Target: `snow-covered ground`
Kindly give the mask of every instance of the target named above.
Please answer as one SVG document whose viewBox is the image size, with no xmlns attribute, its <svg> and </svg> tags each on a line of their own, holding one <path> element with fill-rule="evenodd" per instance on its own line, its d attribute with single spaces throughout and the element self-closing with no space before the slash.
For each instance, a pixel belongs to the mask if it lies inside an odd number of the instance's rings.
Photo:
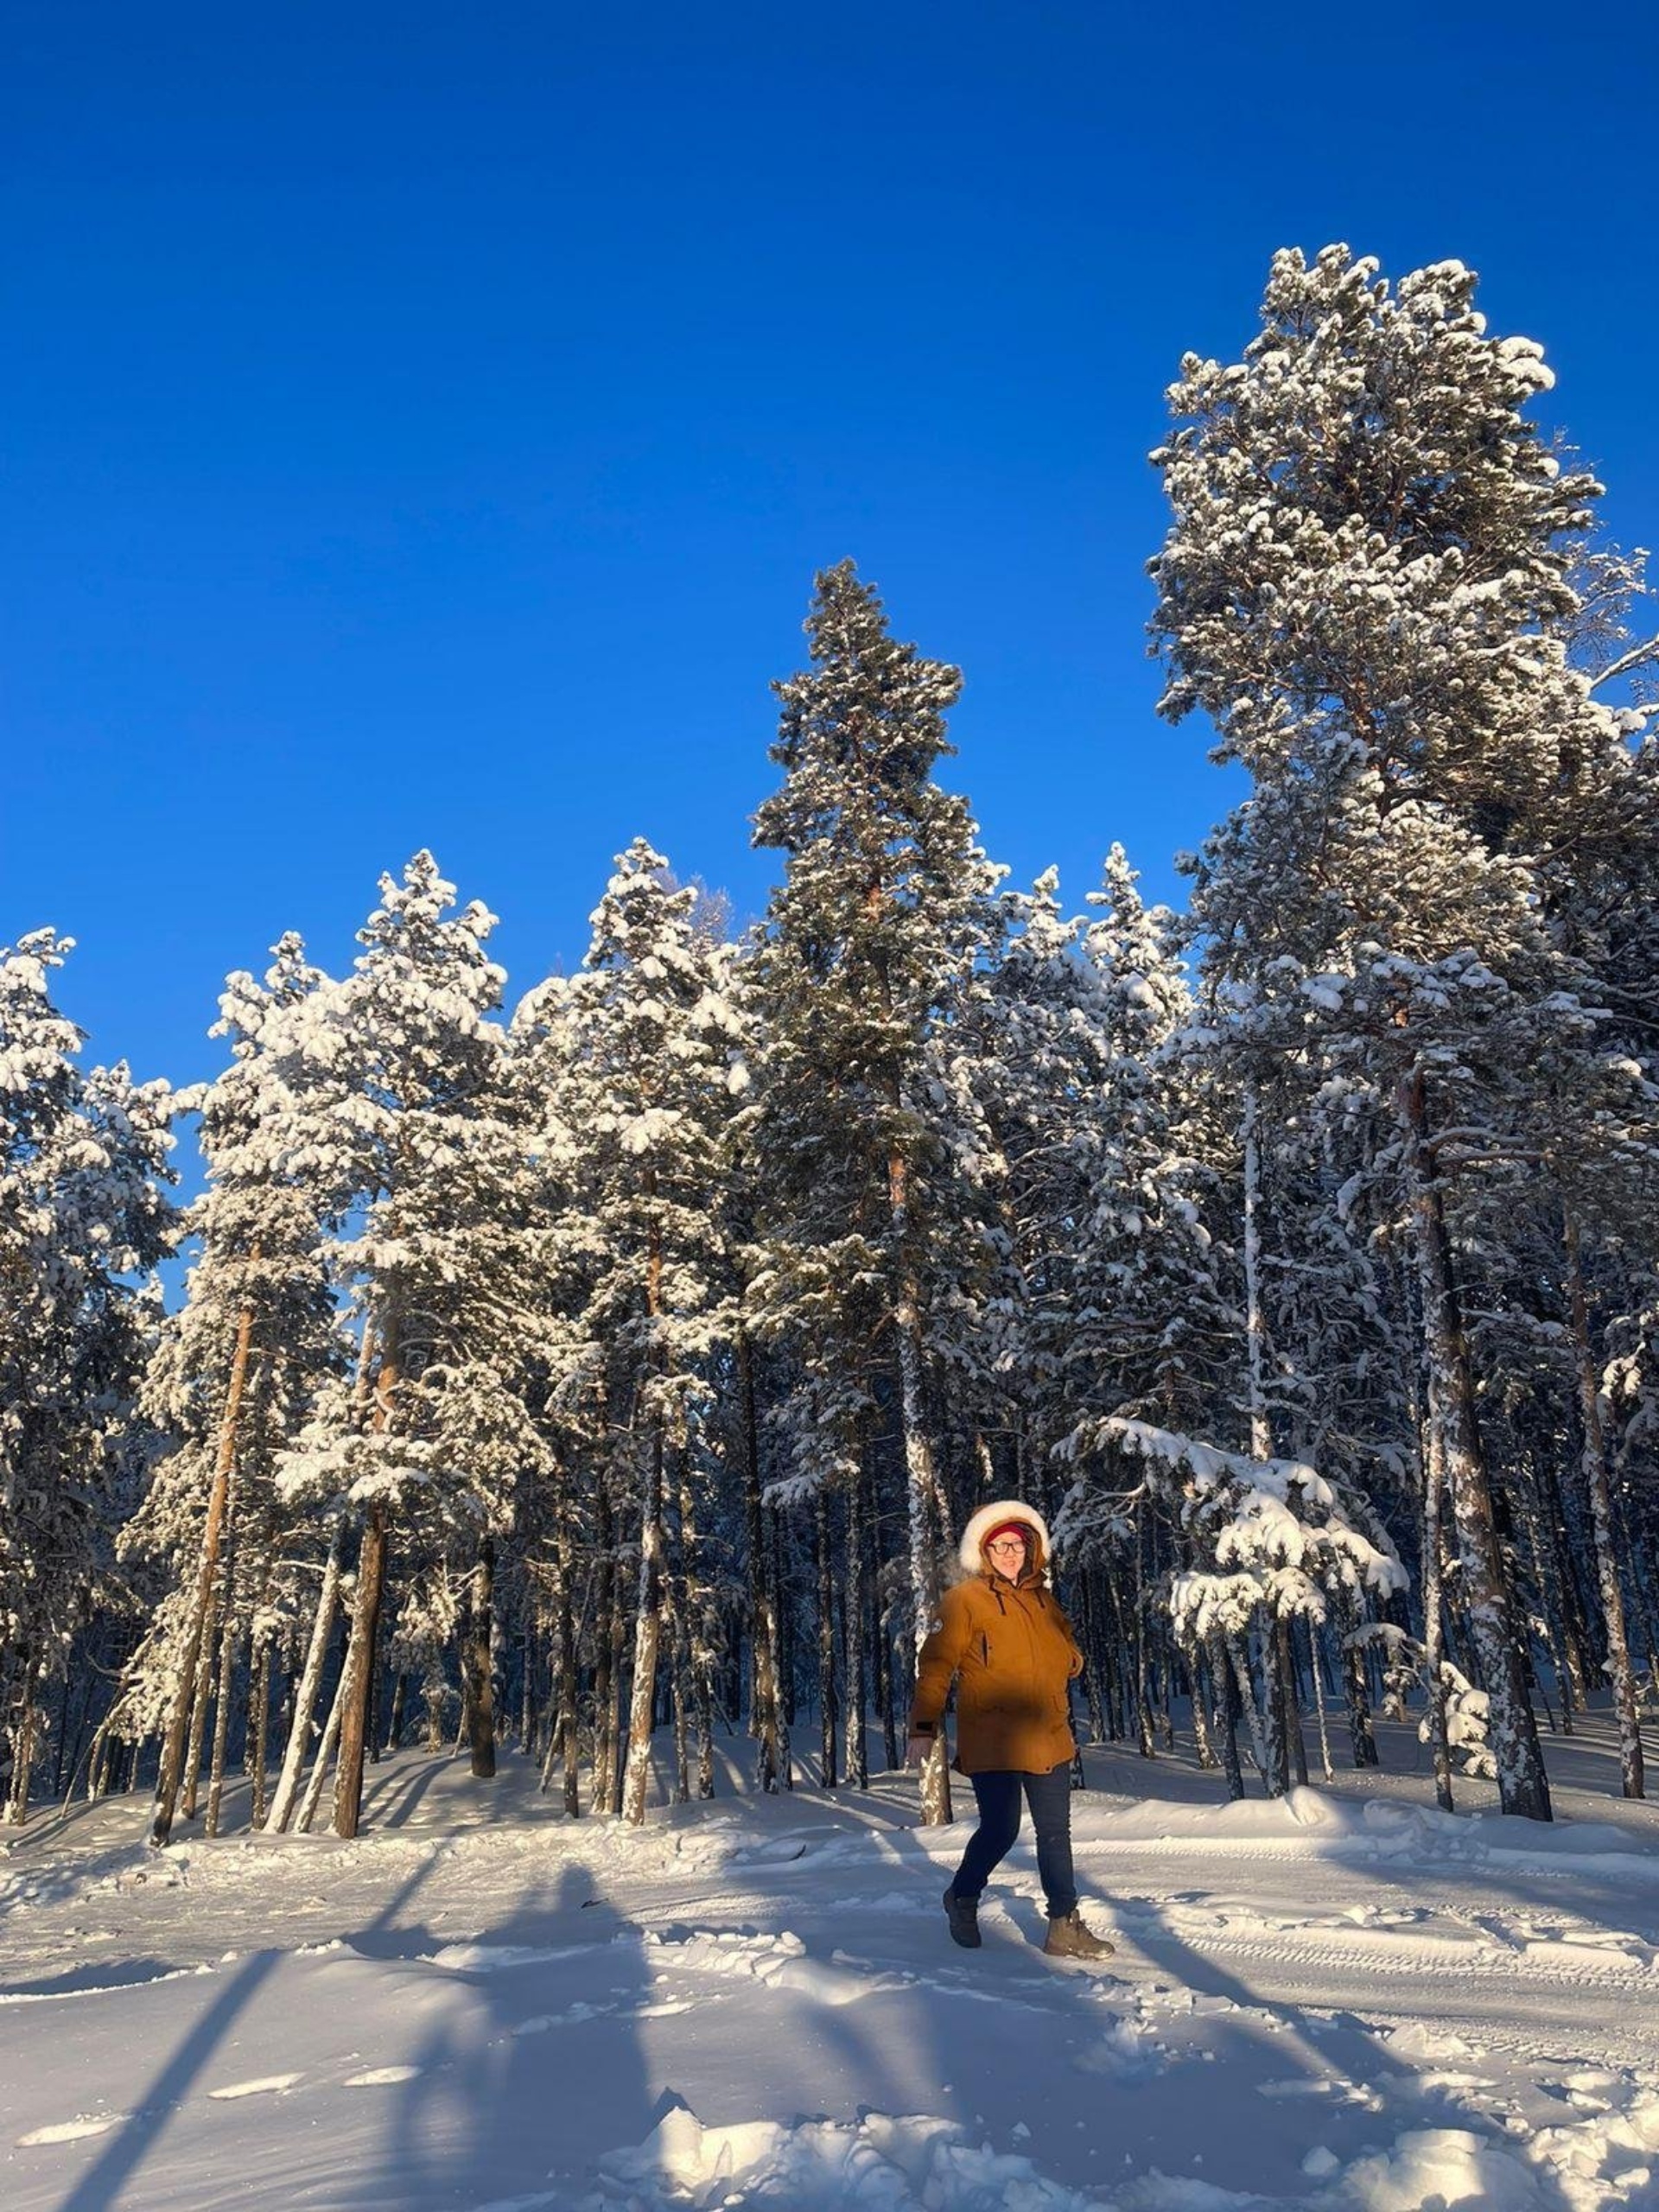
<svg viewBox="0 0 1659 2212">
<path fill-rule="evenodd" d="M 37 1819 L 0 1869 L 0 2202 L 11 2212 L 315 2207 L 514 2212 L 763 2205 L 1014 2212 L 1300 2206 L 1358 2211 L 1659 2205 L 1659 1808 L 1620 1805 L 1605 1732 L 1550 1743 L 1558 1824 L 1438 1814 L 1408 1734 L 1391 1734 L 1382 1774 L 1233 1808 L 1188 1761 L 1090 1752 L 1090 1792 L 1074 1801 L 1079 1866 L 1093 1921 L 1119 1945 L 1108 1973 L 1048 1961 L 1028 1840 L 988 1898 L 979 1954 L 949 1944 L 938 1898 L 968 1829 L 918 1830 L 914 1778 L 887 1776 L 867 1794 L 736 1796 L 655 1815 L 645 1830 L 562 1818 L 511 1756 L 494 1784 L 474 1784 L 461 1764 L 408 1753 L 372 1770 L 363 1839 L 226 1837 L 149 1854 L 136 1801 Z"/>
</svg>

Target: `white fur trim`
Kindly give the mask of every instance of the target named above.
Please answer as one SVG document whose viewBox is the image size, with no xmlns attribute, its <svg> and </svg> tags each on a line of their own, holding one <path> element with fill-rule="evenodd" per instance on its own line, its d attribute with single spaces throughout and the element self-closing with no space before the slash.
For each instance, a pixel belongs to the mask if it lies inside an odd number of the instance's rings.
<svg viewBox="0 0 1659 2212">
<path fill-rule="evenodd" d="M 976 1510 L 964 1528 L 959 1546 L 958 1560 L 964 1574 L 977 1574 L 983 1571 L 982 1548 L 985 1539 L 999 1524 L 1018 1521 L 1033 1530 L 1039 1548 L 1036 1566 L 1039 1578 L 1047 1567 L 1051 1548 L 1048 1530 L 1043 1517 L 1033 1508 L 1019 1500 L 1005 1499 L 989 1503 Z"/>
</svg>

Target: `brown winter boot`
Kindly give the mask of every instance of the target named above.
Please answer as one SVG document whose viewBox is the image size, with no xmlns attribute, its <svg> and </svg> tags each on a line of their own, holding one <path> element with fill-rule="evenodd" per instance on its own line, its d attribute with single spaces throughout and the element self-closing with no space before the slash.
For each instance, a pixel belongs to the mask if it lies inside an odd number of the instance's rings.
<svg viewBox="0 0 1659 2212">
<path fill-rule="evenodd" d="M 1050 1919 L 1044 1949 L 1046 1955 L 1090 1961 L 1103 1960 L 1114 1955 L 1115 1945 L 1090 1932 L 1076 1908 L 1068 1915 Z"/>
</svg>

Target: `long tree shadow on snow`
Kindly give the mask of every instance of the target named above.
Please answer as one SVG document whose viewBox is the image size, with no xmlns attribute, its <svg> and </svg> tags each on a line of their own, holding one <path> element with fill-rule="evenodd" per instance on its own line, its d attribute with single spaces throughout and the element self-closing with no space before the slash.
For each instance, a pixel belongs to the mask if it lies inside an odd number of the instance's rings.
<svg viewBox="0 0 1659 2212">
<path fill-rule="evenodd" d="M 549 2183 L 554 2174 L 594 2168 L 601 2152 L 643 2138 L 661 2114 L 649 2086 L 636 2023 L 653 1994 L 640 1932 L 599 1894 L 591 1870 L 575 1860 L 563 1865 L 555 1891 L 528 1893 L 501 1922 L 461 1943 L 421 1929 L 386 1929 L 355 1947 L 409 1974 L 411 2002 L 435 1996 L 430 2024 L 410 2052 L 410 2074 L 390 2099 L 378 2157 L 338 2205 L 422 2212 L 497 2202 L 564 2203 Z"/>
<path fill-rule="evenodd" d="M 1210 2140 L 1224 2147 L 1225 2171 L 1211 2166 L 1204 2177 L 1209 2183 L 1274 2198 L 1310 2187 L 1301 2162 L 1309 2151 L 1322 2147 L 1343 2163 L 1387 2145 L 1408 2131 L 1443 2128 L 1472 2133 L 1512 2154 L 1517 2146 L 1503 2127 L 1433 2075 L 1426 2080 L 1389 2055 L 1386 2038 L 1351 2012 L 1310 2012 L 1299 2005 L 1263 1997 L 1236 1974 L 1199 1954 L 1174 1930 L 1155 1906 L 1143 1906 L 1134 1934 L 1140 1947 L 1207 2018 L 1207 2039 L 1216 2056 L 1211 2063 L 1185 2059 L 1166 2077 L 1185 2113 L 1184 2140 Z M 1537 2202 L 1551 2212 L 1570 2212 L 1569 2201 L 1548 2170 L 1528 2164 Z M 1153 2084 L 1143 2077 L 1128 2083 L 1132 2105 L 1144 2108 Z M 1202 2120 L 1193 2117 L 1194 2089 L 1202 2091 Z"/>
<path fill-rule="evenodd" d="M 274 1970 L 290 1955 L 285 1948 L 269 1948 L 249 1955 L 230 1974 L 204 2012 L 163 2063 L 143 2095 L 60 2202 L 57 2212 L 113 2212 L 129 2184 L 166 2133 L 176 2113 L 210 2063 L 227 2043 L 233 2030 Z M 432 1860 L 419 1865 L 389 1900 L 370 1928 L 389 1927 L 432 1871 Z"/>
</svg>

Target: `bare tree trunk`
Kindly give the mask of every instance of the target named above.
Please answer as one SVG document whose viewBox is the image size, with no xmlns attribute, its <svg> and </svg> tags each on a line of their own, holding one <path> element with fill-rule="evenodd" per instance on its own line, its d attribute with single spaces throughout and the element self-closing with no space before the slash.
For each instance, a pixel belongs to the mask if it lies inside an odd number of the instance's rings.
<svg viewBox="0 0 1659 2212">
<path fill-rule="evenodd" d="M 410 1676 L 407 1668 L 400 1668 L 395 1676 L 390 1715 L 385 1738 L 385 1753 L 389 1757 L 400 1747 L 407 1721 L 407 1708 Z"/>
<path fill-rule="evenodd" d="M 1286 1785 L 1308 1786 L 1308 1770 L 1299 1705 L 1288 1623 L 1281 1617 L 1274 1620 L 1272 1643 L 1273 1656 L 1281 1697 L 1283 1736 L 1287 1750 Z"/>
<path fill-rule="evenodd" d="M 758 1742 L 756 1778 L 763 1793 L 774 1794 L 780 1786 L 782 1762 L 779 1742 L 780 1718 L 775 1610 L 771 1597 L 772 1580 L 763 1520 L 759 1420 L 752 1353 L 747 1332 L 739 1329 L 735 1348 L 742 1420 L 745 1531 L 748 1572 L 748 1619 L 753 1676 L 749 1729 Z"/>
<path fill-rule="evenodd" d="M 1103 1703 L 1102 1671 L 1097 1662 L 1101 1636 L 1099 1617 L 1100 1605 L 1097 1573 L 1086 1567 L 1080 1578 L 1080 1625 L 1084 1647 L 1090 1658 L 1084 1680 L 1090 1741 L 1098 1744 L 1106 1739 L 1106 1726 Z"/>
<path fill-rule="evenodd" d="M 1211 1630 L 1206 1642 L 1207 1669 L 1215 1700 L 1215 1723 L 1230 1798 L 1236 1800 L 1244 1797 L 1245 1787 L 1236 1736 L 1237 1706 L 1226 1647 L 1221 1631 Z"/>
<path fill-rule="evenodd" d="M 1245 1086 L 1243 1123 L 1243 1259 L 1246 1294 L 1246 1337 L 1251 1455 L 1261 1461 L 1273 1458 L 1273 1445 L 1266 1398 L 1267 1333 L 1261 1287 L 1261 1191 L 1257 1095 L 1253 1081 Z"/>
<path fill-rule="evenodd" d="M 1334 1780 L 1323 1677 L 1319 1645 L 1319 1626 L 1310 1616 L 1306 1623 L 1312 1681 L 1323 1779 L 1328 1783 Z"/>
<path fill-rule="evenodd" d="M 4 1825 L 21 1827 L 27 1821 L 30 1781 L 37 1740 L 38 1718 L 35 1690 L 39 1668 L 32 1654 L 26 1650 L 22 1656 L 16 1678 L 18 1685 L 18 1709 L 13 1728 L 13 1769 L 4 1812 Z"/>
<path fill-rule="evenodd" d="M 853 1471 L 848 1490 L 845 1535 L 845 1570 L 842 1589 L 845 1712 L 845 1769 L 847 1783 L 853 1788 L 868 1790 L 869 1779 L 866 1732 L 865 1638 L 866 1626 L 864 1468 L 861 1464 Z"/>
<path fill-rule="evenodd" d="M 827 1487 L 821 1482 L 816 1495 L 814 1532 L 817 1589 L 821 1787 L 827 1790 L 838 1787 L 838 1722 L 834 1612 L 834 1582 Z"/>
<path fill-rule="evenodd" d="M 899 1270 L 895 1306 L 901 1422 L 906 1470 L 911 1575 L 917 1655 L 937 1616 L 940 1595 L 936 1545 L 948 1534 L 948 1516 L 925 1413 L 925 1361 L 918 1286 L 907 1252 L 910 1224 L 909 1166 L 902 1153 L 895 1147 L 888 1157 L 888 1187 L 893 1240 Z M 939 1728 L 921 1772 L 921 1824 L 946 1825 L 952 1818 L 945 1729 Z"/>
<path fill-rule="evenodd" d="M 361 1535 L 348 1643 L 337 1698 L 339 1747 L 334 1800 L 333 1831 L 348 1840 L 358 1834 L 360 1819 L 363 1773 L 366 1750 L 371 1686 L 387 1542 L 385 1507 L 378 1499 L 372 1506 Z"/>
<path fill-rule="evenodd" d="M 217 1595 L 205 1623 L 200 1642 L 180 1811 L 186 1821 L 194 1818 L 197 1808 L 206 1729 L 213 1679 L 213 1657 L 219 1614 Z"/>
<path fill-rule="evenodd" d="M 495 1551 L 493 1537 L 483 1537 L 469 1580 L 469 1601 L 464 1649 L 467 1694 L 467 1701 L 472 1773 L 474 1778 L 493 1778 L 496 1772 L 496 1756 L 492 1646 Z"/>
<path fill-rule="evenodd" d="M 1249 1723 L 1253 1760 L 1269 1795 L 1282 1794 L 1279 1764 L 1268 1734 L 1268 1721 L 1257 1698 L 1243 1642 L 1238 1635 L 1229 1635 L 1224 1643 L 1241 1711 Z"/>
<path fill-rule="evenodd" d="M 299 1810 L 297 1827 L 300 1833 L 309 1833 L 317 1811 L 329 1770 L 334 1762 L 340 1737 L 347 1686 L 346 1669 L 342 1666 L 304 1796 Z"/>
<path fill-rule="evenodd" d="M 1569 1209 L 1564 1219 L 1570 1319 L 1580 1393 L 1582 1433 L 1582 1470 L 1591 1510 L 1599 1586 L 1607 1647 L 1607 1663 L 1619 1737 L 1622 1792 L 1627 1799 L 1644 1796 L 1643 1755 L 1635 1674 L 1631 1662 L 1622 1592 L 1596 1364 L 1591 1343 L 1578 1224 Z"/>
<path fill-rule="evenodd" d="M 1137 1517 L 1135 1534 L 1135 1580 L 1133 1611 L 1135 1690 L 1140 1756 L 1150 1759 L 1156 1756 L 1150 1681 L 1145 1586 L 1146 1522 L 1144 1513 Z"/>
<path fill-rule="evenodd" d="M 265 1826 L 268 1806 L 268 1767 L 272 1637 L 268 1630 L 259 1633 L 252 1664 L 251 1713 L 248 1762 L 251 1782 L 251 1827 L 257 1831 Z"/>
<path fill-rule="evenodd" d="M 620 1721 L 615 1625 L 617 1619 L 616 1587 L 620 1568 L 615 1554 L 614 1517 L 607 1479 L 601 1476 L 598 1497 L 598 1560 L 594 1579 L 594 1747 L 593 1804 L 600 1813 L 613 1811 L 613 1797 L 619 1770 Z"/>
<path fill-rule="evenodd" d="M 219 1568 L 219 1547 L 249 1363 L 254 1314 L 251 1302 L 244 1304 L 238 1314 L 225 1404 L 221 1416 L 194 1592 L 181 1655 L 179 1677 L 165 1738 L 149 1834 L 149 1845 L 159 1849 L 168 1842 L 176 1809 L 195 1701 L 200 1656 Z M 260 1249 L 257 1243 L 249 1252 L 250 1267 L 259 1260 Z"/>
<path fill-rule="evenodd" d="M 783 1515 L 774 1510 L 769 1516 L 771 1572 L 768 1585 L 772 1610 L 772 1641 L 778 1661 L 780 1733 L 784 1738 L 797 1721 L 796 1656 L 792 1607 L 793 1592 L 790 1581 Z M 792 1789 L 793 1778 L 785 1741 L 785 1753 L 779 1770 L 782 1787 Z"/>
<path fill-rule="evenodd" d="M 1446 1812 L 1454 1808 L 1446 1706 L 1442 1515 L 1444 1473 L 1436 1425 L 1428 1418 L 1421 1452 L 1424 1486 L 1422 1560 L 1425 1657 L 1431 1750 L 1438 1806 Z"/>
<path fill-rule="evenodd" d="M 641 1510 L 641 1544 L 635 1616 L 634 1656 L 621 1812 L 630 1825 L 643 1825 L 650 1775 L 657 1665 L 661 1627 L 664 1536 L 662 1521 L 664 1440 L 660 1417 L 655 1419 L 645 1459 Z"/>
<path fill-rule="evenodd" d="M 557 1711 L 555 1735 L 561 1747 L 564 1813 L 573 1819 L 580 1816 L 578 1675 L 568 1541 L 563 1535 L 559 1540 L 559 1567 L 556 1605 Z"/>
<path fill-rule="evenodd" d="M 208 1837 L 217 1837 L 220 1830 L 231 1713 L 239 1633 L 235 1613 L 233 1592 L 227 1591 L 223 1629 L 221 1632 L 214 1731 L 207 1813 L 204 1832 Z"/>
<path fill-rule="evenodd" d="M 1342 1673 L 1353 1764 L 1359 1770 L 1379 1764 L 1370 1712 L 1363 1648 L 1354 1640 L 1360 1624 L 1358 1603 L 1351 1593 L 1344 1593 L 1342 1609 L 1340 1649 Z"/>
<path fill-rule="evenodd" d="M 1402 1082 L 1397 1093 L 1406 1173 L 1414 1224 L 1426 1351 L 1430 1377 L 1429 1419 L 1436 1431 L 1459 1540 L 1462 1590 L 1471 1640 L 1490 1704 L 1491 1737 L 1503 1811 L 1540 1820 L 1551 1818 L 1549 1789 L 1529 1694 L 1526 1656 L 1512 1603 L 1476 1414 L 1472 1370 L 1455 1285 L 1440 1192 L 1428 1142 L 1424 1080 L 1420 1070 Z"/>
<path fill-rule="evenodd" d="M 696 1503 L 690 1477 L 688 1455 L 683 1448 L 677 1455 L 680 1542 L 680 1600 L 681 1659 L 697 1749 L 696 1794 L 700 1801 L 715 1796 L 713 1712 L 715 1654 L 709 1643 L 704 1592 L 694 1585 L 699 1558 Z"/>
</svg>

